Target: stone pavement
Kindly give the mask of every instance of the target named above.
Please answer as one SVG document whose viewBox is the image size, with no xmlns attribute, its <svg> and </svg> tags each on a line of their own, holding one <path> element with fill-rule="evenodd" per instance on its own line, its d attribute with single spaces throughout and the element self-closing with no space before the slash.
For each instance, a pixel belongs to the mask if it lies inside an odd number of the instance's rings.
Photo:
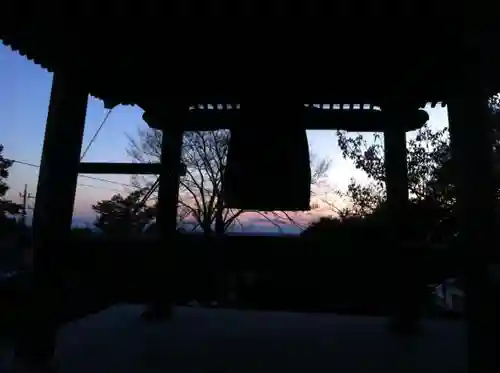
<svg viewBox="0 0 500 373">
<path fill-rule="evenodd" d="M 467 343 L 464 323 L 457 321 L 431 320 L 425 322 L 425 332 L 422 336 L 410 338 L 397 337 L 386 332 L 386 322 L 385 318 L 323 314 L 306 314 L 283 312 L 238 311 L 221 309 L 207 309 L 178 307 L 172 321 L 148 323 L 139 318 L 143 307 L 123 305 L 114 307 L 68 325 L 60 331 L 57 354 L 60 361 L 61 373 L 154 373 L 158 372 L 181 373 L 260 373 L 271 372 L 275 373 L 364 372 L 388 372 L 467 373 Z"/>
</svg>

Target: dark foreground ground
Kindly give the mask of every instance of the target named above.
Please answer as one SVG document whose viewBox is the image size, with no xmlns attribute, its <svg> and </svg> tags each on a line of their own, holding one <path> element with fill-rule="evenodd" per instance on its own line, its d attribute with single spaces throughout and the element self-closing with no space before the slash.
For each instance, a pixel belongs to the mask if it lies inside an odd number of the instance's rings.
<svg viewBox="0 0 500 373">
<path fill-rule="evenodd" d="M 171 321 L 158 323 L 146 323 L 139 318 L 142 306 L 116 306 L 99 313 L 69 324 L 62 328 L 59 337 L 57 354 L 60 360 L 62 373 L 119 373 L 123 372 L 138 373 L 162 372 L 177 373 L 234 373 L 339 372 L 391 372 L 460 373 L 467 372 L 467 351 L 465 326 L 461 321 L 431 320 L 424 322 L 425 333 L 419 337 L 409 338 L 397 337 L 386 332 L 386 319 L 378 317 L 344 316 L 329 314 L 306 314 L 286 312 L 242 311 L 177 307 L 175 317 Z M 9 355 L 4 349 L 4 358 Z"/>
</svg>

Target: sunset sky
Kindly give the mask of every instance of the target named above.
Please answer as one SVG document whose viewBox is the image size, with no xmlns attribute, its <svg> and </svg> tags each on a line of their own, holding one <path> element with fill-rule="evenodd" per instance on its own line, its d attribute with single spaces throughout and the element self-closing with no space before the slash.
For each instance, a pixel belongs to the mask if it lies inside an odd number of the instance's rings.
<svg viewBox="0 0 500 373">
<path fill-rule="evenodd" d="M 43 138 L 52 78 L 51 74 L 4 46 L 0 44 L 0 144 L 4 145 L 4 157 L 38 165 L 40 161 Z M 114 109 L 99 136 L 84 161 L 130 162 L 126 152 L 128 141 L 127 135 L 136 135 L 138 128 L 148 128 L 142 119 L 142 112 L 139 108 L 121 106 Z M 345 188 L 350 178 L 354 177 L 360 180 L 367 180 L 362 172 L 355 170 L 351 162 L 342 159 L 338 148 L 334 131 L 309 131 L 308 136 L 312 151 L 320 158 L 329 157 L 332 161 L 332 167 L 328 176 L 332 188 Z M 122 192 L 127 188 L 119 184 L 130 184 L 130 177 L 126 175 L 95 175 L 111 182 L 103 182 L 80 177 L 76 196 L 75 217 L 91 219 L 95 216 L 90 206 L 98 200 L 106 199 L 118 192 Z M 17 164 L 12 168 L 8 183 L 12 189 L 8 194 L 11 199 L 19 202 L 19 194 L 27 183 L 29 192 L 35 195 L 38 175 L 38 168 Z M 85 132 L 84 146 L 88 143 L 106 114 L 102 102 L 90 97 L 88 108 Z M 446 109 L 439 108 L 429 109 L 431 127 L 441 128 L 448 125 Z M 251 222 L 252 218 L 248 218 L 250 224 L 261 223 L 257 220 Z M 307 219 L 312 219 L 318 214 L 311 214 Z"/>
</svg>

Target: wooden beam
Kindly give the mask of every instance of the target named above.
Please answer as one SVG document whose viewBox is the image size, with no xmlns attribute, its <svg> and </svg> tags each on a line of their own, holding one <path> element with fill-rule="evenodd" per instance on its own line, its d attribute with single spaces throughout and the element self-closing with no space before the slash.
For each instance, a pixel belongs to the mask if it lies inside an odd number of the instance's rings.
<svg viewBox="0 0 500 373">
<path fill-rule="evenodd" d="M 428 121 L 428 115 L 421 110 L 416 110 L 401 122 L 396 122 L 388 118 L 385 112 L 381 111 L 360 109 L 356 110 L 351 108 L 347 109 L 343 108 L 342 110 L 311 109 L 307 111 L 304 117 L 304 124 L 307 129 L 329 130 L 334 129 L 358 132 L 383 132 L 388 129 L 400 128 L 405 132 L 414 130 L 423 126 Z"/>
<path fill-rule="evenodd" d="M 156 175 L 160 174 L 161 167 L 161 163 L 117 163 L 95 162 L 81 162 L 79 166 L 79 173 L 88 174 L 135 174 Z"/>
<path fill-rule="evenodd" d="M 384 112 L 371 109 L 351 108 L 347 109 L 340 105 L 341 109 L 322 109 L 309 106 L 297 111 L 297 116 L 303 118 L 293 122 L 277 123 L 274 119 L 271 124 L 263 114 L 261 122 L 251 123 L 256 129 L 260 128 L 265 129 L 279 125 L 280 129 L 299 126 L 304 129 L 321 130 L 327 130 L 336 129 L 357 132 L 382 132 L 390 126 L 402 126 L 405 131 L 411 131 L 421 127 L 429 120 L 426 112 L 422 110 L 416 110 L 400 123 L 389 120 Z M 226 129 L 232 129 L 243 124 L 247 114 L 244 109 L 219 109 L 197 108 L 185 113 L 183 131 Z M 168 119 L 169 113 L 149 113 L 144 118 L 152 128 L 163 130 L 162 125 L 167 126 L 165 130 L 171 127 L 172 120 Z M 285 107 L 283 115 L 283 120 L 290 117 Z M 276 118 L 275 113 L 271 117 Z"/>
<path fill-rule="evenodd" d="M 117 163 L 95 162 L 81 162 L 79 166 L 79 173 L 86 174 L 131 174 L 136 175 L 140 174 L 147 175 L 160 175 L 162 167 L 161 163 Z M 185 166 L 181 166 L 182 173 L 181 176 L 185 176 Z"/>
</svg>

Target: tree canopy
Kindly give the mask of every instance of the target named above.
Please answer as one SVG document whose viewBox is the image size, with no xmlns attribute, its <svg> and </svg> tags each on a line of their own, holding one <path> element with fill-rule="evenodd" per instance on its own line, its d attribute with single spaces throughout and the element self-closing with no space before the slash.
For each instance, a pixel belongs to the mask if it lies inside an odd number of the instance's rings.
<svg viewBox="0 0 500 373">
<path fill-rule="evenodd" d="M 432 198 L 442 203 L 450 203 L 453 197 L 445 186 L 450 182 L 449 167 L 450 154 L 448 128 L 434 131 L 427 125 L 417 131 L 416 135 L 407 142 L 407 162 L 410 199 L 414 201 Z M 368 142 L 365 136 L 361 134 L 353 136 L 344 131 L 338 131 L 338 144 L 342 152 L 343 157 L 352 161 L 357 169 L 364 171 L 368 177 L 370 183 L 366 184 L 358 183 L 355 179 L 351 179 L 346 192 L 337 192 L 342 197 L 347 198 L 352 204 L 347 210 L 340 213 L 351 215 L 367 215 L 382 205 L 386 198 L 385 187 L 384 147 L 382 134 L 373 134 L 373 142 Z"/>
<path fill-rule="evenodd" d="M 11 160 L 4 158 L 3 153 L 4 147 L 0 143 L 0 214 L 5 218 L 6 214 L 14 215 L 20 213 L 21 206 L 9 200 L 6 200 L 5 197 L 9 189 L 9 187 L 7 183 L 7 179 L 9 175 L 9 169 L 12 167 L 13 163 Z"/>
<path fill-rule="evenodd" d="M 408 234 L 415 239 L 437 242 L 449 242 L 457 233 L 455 210 L 455 186 L 453 178 L 453 167 L 451 161 L 449 128 L 433 130 L 428 124 L 409 136 L 407 143 L 407 161 L 410 204 L 406 215 Z M 363 183 L 351 178 L 346 191 L 335 191 L 336 195 L 349 202 L 348 208 L 338 209 L 332 203 L 332 207 L 338 213 L 339 221 L 353 217 L 368 217 L 372 219 L 384 216 L 386 196 L 383 134 L 375 134 L 371 137 L 361 134 L 350 134 L 344 131 L 337 131 L 338 143 L 344 158 L 352 161 L 356 168 L 363 171 L 368 177 L 368 183 Z M 500 142 L 500 96 L 495 96 L 490 100 L 491 116 L 493 127 L 492 142 L 495 168 L 500 170 L 500 160 L 499 156 Z M 500 191 L 500 172 L 496 172 L 497 180 L 497 195 Z M 323 229 L 327 224 L 323 221 L 318 223 Z"/>
<path fill-rule="evenodd" d="M 6 200 L 6 195 L 9 189 L 7 182 L 9 175 L 9 170 L 14 163 L 10 160 L 6 159 L 3 155 L 4 146 L 0 144 L 0 231 L 0 235 L 3 236 L 7 233 L 16 229 L 16 221 L 11 217 L 21 213 L 22 206 L 7 199 Z"/>
<path fill-rule="evenodd" d="M 110 200 L 103 200 L 92 206 L 93 210 L 98 214 L 94 225 L 103 233 L 110 235 L 119 235 L 139 233 L 143 230 L 146 225 L 151 222 L 155 214 L 155 207 L 142 202 L 142 198 L 144 194 L 144 190 L 137 190 L 125 197 L 119 194 L 114 195 Z"/>
</svg>

